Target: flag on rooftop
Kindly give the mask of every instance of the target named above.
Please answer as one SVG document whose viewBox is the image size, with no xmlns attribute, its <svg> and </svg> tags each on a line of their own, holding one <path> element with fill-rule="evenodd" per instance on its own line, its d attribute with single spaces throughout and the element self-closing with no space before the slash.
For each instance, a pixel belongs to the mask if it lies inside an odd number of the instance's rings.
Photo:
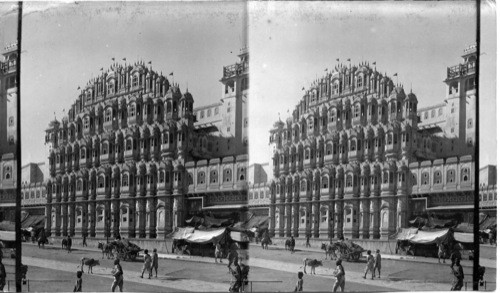
<svg viewBox="0 0 500 293">
<path fill-rule="evenodd" d="M 152 61 L 149 61 L 148 64 L 152 64 Z"/>
<path fill-rule="evenodd" d="M 115 60 L 114 56 L 112 59 L 111 57 L 112 61 L 116 61 Z"/>
<path fill-rule="evenodd" d="M 338 57 L 336 60 L 338 63 L 340 61 Z"/>
<path fill-rule="evenodd" d="M 346 60 L 350 62 L 352 60 L 350 58 Z"/>
<path fill-rule="evenodd" d="M 398 73 L 396 73 L 392 76 L 398 76 Z"/>
<path fill-rule="evenodd" d="M 126 61 L 126 58 L 121 59 L 124 61 Z"/>
<path fill-rule="evenodd" d="M 169 75 L 169 76 L 173 76 L 174 74 L 172 71 Z"/>
</svg>

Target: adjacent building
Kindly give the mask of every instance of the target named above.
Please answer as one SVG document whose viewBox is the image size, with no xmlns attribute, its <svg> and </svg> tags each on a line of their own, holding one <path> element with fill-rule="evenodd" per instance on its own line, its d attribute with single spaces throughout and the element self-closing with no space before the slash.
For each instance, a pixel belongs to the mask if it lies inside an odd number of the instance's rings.
<svg viewBox="0 0 500 293">
<path fill-rule="evenodd" d="M 5 48 L 0 61 L 0 221 L 15 221 L 15 205 L 17 193 L 17 120 L 17 108 L 18 104 L 17 89 L 17 43 L 13 43 Z"/>
<path fill-rule="evenodd" d="M 49 173 L 45 214 L 47 218 L 46 231 L 56 236 L 69 235 L 100 237 L 120 234 L 125 237 L 162 238 L 178 226 L 184 226 L 184 221 L 193 214 L 208 212 L 217 216 L 231 216 L 237 220 L 245 214 L 247 199 L 247 126 L 246 103 L 248 87 L 248 52 L 244 48 L 239 56 L 239 62 L 223 68 L 222 82 L 224 94 L 220 102 L 200 108 L 194 108 L 195 99 L 187 89 L 183 93 L 177 84 L 171 84 L 167 77 L 163 76 L 141 62 L 130 64 L 115 64 L 87 83 L 62 121 L 51 121 L 46 131 Z"/>
<path fill-rule="evenodd" d="M 446 95 L 444 102 L 432 107 L 417 110 L 418 98 L 412 91 L 408 93 L 391 79 L 366 62 L 356 66 L 340 65 L 313 83 L 293 110 L 293 115 L 284 121 L 278 120 L 270 131 L 270 148 L 272 167 L 272 177 L 269 186 L 271 195 L 269 200 L 270 234 L 281 237 L 294 237 L 335 238 L 387 239 L 402 227 L 407 227 L 410 217 L 429 211 L 463 213 L 465 220 L 472 215 L 475 163 L 472 157 L 475 145 L 476 46 L 471 46 L 464 51 L 463 63 L 448 68 L 445 81 Z"/>
</svg>

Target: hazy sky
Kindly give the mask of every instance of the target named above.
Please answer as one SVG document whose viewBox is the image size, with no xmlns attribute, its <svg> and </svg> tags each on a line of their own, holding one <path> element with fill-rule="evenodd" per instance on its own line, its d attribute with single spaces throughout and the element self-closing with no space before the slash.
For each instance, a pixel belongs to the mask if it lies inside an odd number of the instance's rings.
<svg viewBox="0 0 500 293">
<path fill-rule="evenodd" d="M 277 2 L 251 2 L 249 7 L 250 15 L 251 79 L 250 126 L 250 161 L 255 162 L 268 162 L 268 141 L 269 131 L 279 112 L 283 121 L 289 116 L 303 95 L 302 86 L 308 88 L 313 80 L 323 75 L 325 68 L 331 69 L 335 66 L 337 57 L 346 64 L 348 58 L 356 65 L 362 61 L 376 62 L 377 69 L 391 77 L 398 72 L 398 81 L 402 83 L 407 93 L 412 89 L 419 101 L 419 108 L 443 102 L 446 94 L 445 80 L 447 67 L 459 64 L 462 60 L 463 49 L 476 42 L 475 2 L 354 2 L 344 3 L 303 1 L 291 3 Z M 496 124 L 490 122 L 495 118 L 496 40 L 494 9 L 482 15 L 485 22 L 483 27 L 482 50 L 486 54 L 481 56 L 481 91 L 481 149 L 481 164 L 496 164 Z"/>
<path fill-rule="evenodd" d="M 129 63 L 139 60 L 152 61 L 153 70 L 160 71 L 172 81 L 172 77 L 167 75 L 174 71 L 174 79 L 184 92 L 187 85 L 195 100 L 195 107 L 219 101 L 222 96 L 222 86 L 219 81 L 222 76 L 222 67 L 239 61 L 237 55 L 242 45 L 243 16 L 245 12 L 245 3 L 194 3 L 190 2 L 178 3 L 120 3 L 110 2 L 96 3 L 82 2 L 60 5 L 30 2 L 25 5 L 30 12 L 23 20 L 23 49 L 25 53 L 22 57 L 22 137 L 22 163 L 45 160 L 46 155 L 44 145 L 45 130 L 56 112 L 57 119 L 61 119 L 63 109 L 67 110 L 76 99 L 78 86 L 85 86 L 89 79 L 98 75 L 101 67 L 107 68 L 111 65 L 113 56 L 120 61 L 125 57 Z"/>
<path fill-rule="evenodd" d="M 173 71 L 175 80 L 184 90 L 188 84 L 197 106 L 217 102 L 223 93 L 219 81 L 223 66 L 237 62 L 237 54 L 242 45 L 243 14 L 248 7 L 250 36 L 251 88 L 249 107 L 250 125 L 250 162 L 268 162 L 268 133 L 280 111 L 282 120 L 287 119 L 287 109 L 292 110 L 302 96 L 302 87 L 308 87 L 315 78 L 323 75 L 325 68 L 333 69 L 337 58 L 344 62 L 350 57 L 353 65 L 362 61 L 377 62 L 377 69 L 392 76 L 395 72 L 408 93 L 412 87 L 419 100 L 419 108 L 443 102 L 446 91 L 445 84 L 446 68 L 460 63 L 464 48 L 475 42 L 475 2 L 305 2 L 280 2 L 218 3 L 99 3 L 77 2 L 80 4 L 26 3 L 23 27 L 22 93 L 23 163 L 45 160 L 44 131 L 55 113 L 60 120 L 63 109 L 67 110 L 77 97 L 77 88 L 100 73 L 99 68 L 110 66 L 112 56 L 119 60 L 126 57 L 128 62 L 139 60 L 152 61 L 153 69 L 167 74 Z M 481 165 L 496 164 L 496 25 L 494 9 L 486 4 L 483 12 L 481 70 Z M 7 41 L 0 34 L 0 41 Z"/>
</svg>

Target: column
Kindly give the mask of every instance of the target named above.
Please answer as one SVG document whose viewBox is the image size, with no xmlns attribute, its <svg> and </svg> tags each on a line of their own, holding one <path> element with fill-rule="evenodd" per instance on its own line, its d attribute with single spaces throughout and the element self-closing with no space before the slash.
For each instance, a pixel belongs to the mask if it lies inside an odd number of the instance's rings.
<svg viewBox="0 0 500 293">
<path fill-rule="evenodd" d="M 284 228 L 285 222 L 284 211 L 285 211 L 283 203 L 279 205 L 279 237 L 284 237 Z"/>
<path fill-rule="evenodd" d="M 149 229 L 148 229 L 147 233 L 147 237 L 150 238 L 157 238 L 156 231 L 157 219 L 156 215 L 157 215 L 156 205 L 157 207 L 157 199 L 153 198 L 149 198 L 151 199 L 148 199 L 148 204 L 146 209 L 148 214 Z"/>
<path fill-rule="evenodd" d="M 56 215 L 55 232 L 55 236 L 61 236 L 61 205 L 62 204 L 58 203 L 55 205 Z"/>
<path fill-rule="evenodd" d="M 367 239 L 369 238 L 370 232 L 369 234 L 370 216 L 370 203 L 368 199 L 364 197 L 361 201 L 361 208 L 360 212 L 361 216 L 361 221 L 360 225 L 361 225 L 360 233 L 360 238 Z"/>
<path fill-rule="evenodd" d="M 173 201 L 172 197 L 166 197 L 165 200 L 165 217 L 164 234 L 167 235 L 172 232 L 173 232 Z"/>
<path fill-rule="evenodd" d="M 360 217 L 360 201 L 357 199 L 356 199 L 352 201 L 353 205 L 353 209 L 352 236 L 353 239 L 358 239 L 359 237 Z"/>
<path fill-rule="evenodd" d="M 300 204 L 297 202 L 293 204 L 293 213 L 292 211 L 293 217 L 293 236 L 295 237 L 299 237 L 300 216 L 299 208 Z"/>
<path fill-rule="evenodd" d="M 90 237 L 96 237 L 96 204 L 95 202 L 91 202 L 90 207 L 90 209 L 88 213 L 90 217 L 89 223 Z"/>
<path fill-rule="evenodd" d="M 276 207 L 274 203 L 272 203 L 270 204 L 269 213 L 269 217 L 270 221 L 269 226 L 269 233 L 270 237 L 275 237 L 275 228 L 276 220 L 275 211 Z"/>
<path fill-rule="evenodd" d="M 111 237 L 115 238 L 118 234 L 119 235 L 120 215 L 120 208 L 119 201 L 115 200 L 114 199 L 111 203 L 111 220 L 112 226 Z"/>
<path fill-rule="evenodd" d="M 89 211 L 88 213 L 89 207 L 87 203 L 82 203 L 82 223 L 81 234 L 82 236 L 85 235 L 88 237 L 88 227 L 89 219 L 88 220 Z"/>
<path fill-rule="evenodd" d="M 75 205 L 74 203 L 70 203 L 68 208 L 69 212 L 69 235 L 73 237 L 75 234 L 75 215 L 76 217 L 75 209 Z"/>
<path fill-rule="evenodd" d="M 285 233 L 286 237 L 288 237 L 292 236 L 292 208 L 291 203 L 287 203 L 286 208 L 286 229 Z"/>
<path fill-rule="evenodd" d="M 313 237 L 315 238 L 319 238 L 319 233 L 320 215 L 320 203 L 318 202 L 314 202 L 312 205 L 312 212 L 313 218 L 312 216 L 313 222 Z"/>
<path fill-rule="evenodd" d="M 312 236 L 312 223 L 313 219 L 312 214 L 312 205 L 311 203 L 307 203 L 306 206 L 306 229 L 305 234 L 311 236 Z"/>
<path fill-rule="evenodd" d="M 137 220 L 136 211 L 136 200 L 132 199 L 129 200 L 128 218 L 129 222 L 128 223 L 128 229 L 127 233 L 128 233 L 127 237 L 130 238 L 135 238 L 136 233 L 135 229 Z"/>
<path fill-rule="evenodd" d="M 46 219 L 45 224 L 45 232 L 47 237 L 51 235 L 52 221 L 52 205 L 48 204 L 45 207 L 45 215 Z"/>
<path fill-rule="evenodd" d="M 328 205 L 328 237 L 331 239 L 335 238 L 335 206 L 334 202 L 329 202 Z"/>
<path fill-rule="evenodd" d="M 142 198 L 141 198 L 137 200 L 137 204 L 136 207 L 138 207 L 138 233 L 137 237 L 140 238 L 145 238 L 146 236 L 146 200 Z"/>
<path fill-rule="evenodd" d="M 343 236 L 343 201 L 336 201 L 335 204 L 336 224 L 337 238 L 342 238 Z"/>
<path fill-rule="evenodd" d="M 380 237 L 380 199 L 377 197 L 373 198 L 371 198 L 370 205 L 370 238 L 373 239 L 379 239 Z"/>
<path fill-rule="evenodd" d="M 61 232 L 62 236 L 67 236 L 68 234 L 68 205 L 64 203 L 65 204 L 61 204 L 61 209 L 62 213 L 61 218 L 62 216 L 62 225 Z"/>
<path fill-rule="evenodd" d="M 380 238 L 384 239 L 388 239 L 391 234 L 395 233 L 395 220 L 396 208 L 394 202 L 396 197 L 386 197 L 381 200 L 380 221 Z"/>
<path fill-rule="evenodd" d="M 110 201 L 106 201 L 105 203 L 104 201 L 104 205 L 105 213 L 104 211 L 105 216 L 104 221 L 105 221 L 104 230 L 104 236 L 107 237 L 112 237 L 111 230 L 113 224 L 112 223 L 111 203 Z"/>
</svg>

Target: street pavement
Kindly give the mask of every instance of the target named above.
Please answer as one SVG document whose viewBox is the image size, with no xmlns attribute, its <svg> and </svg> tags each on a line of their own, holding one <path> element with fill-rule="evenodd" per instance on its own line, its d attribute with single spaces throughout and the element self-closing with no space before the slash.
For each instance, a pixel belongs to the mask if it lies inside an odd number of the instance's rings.
<svg viewBox="0 0 500 293">
<path fill-rule="evenodd" d="M 139 274 L 142 264 L 142 258 L 135 262 L 122 262 L 126 278 L 126 284 L 134 284 L 139 285 L 140 291 L 158 291 L 153 288 L 165 288 L 165 291 L 222 291 L 227 292 L 231 279 L 227 269 L 227 260 L 222 264 L 215 264 L 213 257 L 183 256 L 171 254 L 158 254 L 162 262 L 160 266 L 162 273 L 160 278 L 149 280 L 140 278 Z M 362 278 L 365 262 L 344 262 L 347 282 L 346 291 L 428 291 L 449 291 L 452 278 L 449 265 L 438 265 L 436 259 L 393 259 L 389 256 L 383 255 L 383 269 L 381 279 L 370 280 Z M 252 283 L 254 291 L 289 291 L 293 289 L 296 278 L 297 271 L 302 270 L 302 258 L 307 257 L 324 259 L 324 252 L 312 249 L 301 249 L 294 254 L 272 246 L 270 250 L 262 250 L 259 246 L 251 245 L 248 253 L 252 256 L 246 262 L 251 268 L 249 280 L 282 281 L 282 283 Z M 45 249 L 39 250 L 30 244 L 25 244 L 23 248 L 23 262 L 31 267 L 37 267 L 76 273 L 78 260 L 83 256 L 102 257 L 99 251 L 93 248 L 79 248 L 71 254 L 54 247 L 49 246 Z M 316 269 L 316 276 L 307 275 L 304 279 L 305 290 L 314 291 L 330 291 L 333 283 L 333 275 L 334 261 L 323 260 L 324 266 Z M 103 259 L 100 267 L 94 267 L 94 276 L 109 280 L 99 282 L 112 284 L 111 270 L 112 266 L 111 260 Z M 487 269 L 487 275 L 496 277 L 496 270 Z M 31 268 L 27 277 L 33 279 L 39 276 L 33 276 Z M 470 268 L 464 267 L 466 275 Z M 132 287 L 125 285 L 127 292 Z M 488 290 L 495 288 L 489 285 Z M 143 289 L 140 284 L 146 285 Z"/>
</svg>

